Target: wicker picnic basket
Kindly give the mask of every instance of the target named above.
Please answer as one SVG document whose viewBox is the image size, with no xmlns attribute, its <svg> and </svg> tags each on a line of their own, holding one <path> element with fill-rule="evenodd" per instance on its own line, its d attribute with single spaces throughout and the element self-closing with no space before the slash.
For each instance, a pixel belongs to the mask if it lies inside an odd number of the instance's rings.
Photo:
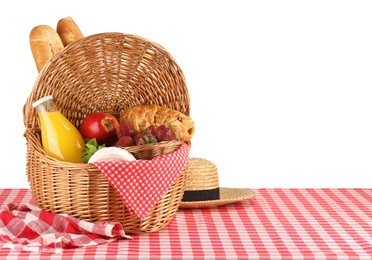
<svg viewBox="0 0 372 260">
<path fill-rule="evenodd" d="M 33 198 L 36 204 L 43 209 L 57 213 L 65 213 L 78 218 L 90 221 L 117 221 L 122 223 L 126 233 L 141 233 L 157 231 L 168 225 L 173 218 L 180 204 L 184 193 L 186 176 L 184 170 L 173 185 L 162 197 L 158 203 L 143 220 L 126 209 L 121 199 L 101 172 L 94 166 L 89 164 L 61 162 L 50 157 L 43 151 L 37 114 L 31 103 L 47 95 L 52 95 L 60 111 L 79 128 L 82 121 L 87 115 L 96 111 L 110 112 L 118 118 L 121 110 L 132 106 L 154 104 L 177 110 L 187 115 L 190 113 L 189 96 L 183 73 L 171 55 L 160 45 L 138 36 L 120 33 L 102 33 L 89 36 L 70 44 L 61 52 L 53 57 L 40 72 L 23 109 L 25 131 L 24 135 L 27 142 L 27 175 L 31 188 Z"/>
</svg>

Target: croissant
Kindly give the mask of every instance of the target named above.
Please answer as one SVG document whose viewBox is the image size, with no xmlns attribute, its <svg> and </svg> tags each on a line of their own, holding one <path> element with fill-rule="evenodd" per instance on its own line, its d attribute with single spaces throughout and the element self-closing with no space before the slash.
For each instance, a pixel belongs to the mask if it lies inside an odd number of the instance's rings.
<svg viewBox="0 0 372 260">
<path fill-rule="evenodd" d="M 181 141 L 188 142 L 192 137 L 194 133 L 194 123 L 192 119 L 181 112 L 164 107 L 156 105 L 143 105 L 139 106 L 135 106 L 121 111 L 119 119 L 120 123 L 127 123 L 131 125 L 137 132 L 141 132 L 151 125 L 159 125 L 166 124 L 170 126 L 174 134 L 176 139 Z"/>
</svg>

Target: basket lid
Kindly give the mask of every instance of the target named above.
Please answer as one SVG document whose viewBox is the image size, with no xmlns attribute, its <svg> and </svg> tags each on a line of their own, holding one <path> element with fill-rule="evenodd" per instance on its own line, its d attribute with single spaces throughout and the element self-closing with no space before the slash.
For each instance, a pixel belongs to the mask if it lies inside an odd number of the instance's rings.
<svg viewBox="0 0 372 260">
<path fill-rule="evenodd" d="M 52 95 L 60 111 L 70 120 L 78 126 L 82 119 L 92 112 L 101 111 L 109 112 L 115 115 L 119 114 L 121 110 L 138 105 L 154 104 L 174 109 L 188 115 L 190 114 L 189 96 L 184 75 L 174 58 L 168 51 L 158 44 L 136 35 L 117 33 L 102 33 L 89 36 L 70 44 L 48 61 L 39 74 L 24 107 L 24 123 L 27 128 L 38 127 L 37 116 L 31 104 L 46 95 Z"/>
</svg>

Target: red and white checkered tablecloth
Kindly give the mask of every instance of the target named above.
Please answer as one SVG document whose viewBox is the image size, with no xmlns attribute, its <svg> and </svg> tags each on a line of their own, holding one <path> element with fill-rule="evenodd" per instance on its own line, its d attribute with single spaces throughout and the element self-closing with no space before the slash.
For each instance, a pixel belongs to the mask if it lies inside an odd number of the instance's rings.
<svg viewBox="0 0 372 260">
<path fill-rule="evenodd" d="M 133 240 L 124 240 L 91 247 L 65 250 L 64 253 L 55 255 L 12 251 L 8 249 L 0 249 L 0 259 L 8 258 L 10 259 L 27 257 L 41 259 L 108 259 L 115 258 L 157 259 L 161 258 L 172 259 L 203 259 L 207 258 L 218 259 L 258 259 L 279 259 L 372 259 L 372 189 L 258 189 L 254 199 L 216 208 L 204 209 L 191 209 L 179 210 L 171 224 L 167 227 L 158 232 L 138 235 L 133 235 Z M 13 203 L 19 204 L 32 202 L 30 190 L 26 189 L 0 189 L 0 204 Z"/>
</svg>

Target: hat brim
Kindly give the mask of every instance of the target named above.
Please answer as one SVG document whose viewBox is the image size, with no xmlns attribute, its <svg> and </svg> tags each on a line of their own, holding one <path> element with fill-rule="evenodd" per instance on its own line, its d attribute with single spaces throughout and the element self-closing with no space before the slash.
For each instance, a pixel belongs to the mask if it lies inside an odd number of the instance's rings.
<svg viewBox="0 0 372 260">
<path fill-rule="evenodd" d="M 215 207 L 224 205 L 237 202 L 240 201 L 253 198 L 255 197 L 255 192 L 251 190 L 247 189 L 235 188 L 228 188 L 220 187 L 220 200 L 196 201 L 184 202 L 182 201 L 179 207 L 180 208 L 204 208 Z"/>
</svg>

